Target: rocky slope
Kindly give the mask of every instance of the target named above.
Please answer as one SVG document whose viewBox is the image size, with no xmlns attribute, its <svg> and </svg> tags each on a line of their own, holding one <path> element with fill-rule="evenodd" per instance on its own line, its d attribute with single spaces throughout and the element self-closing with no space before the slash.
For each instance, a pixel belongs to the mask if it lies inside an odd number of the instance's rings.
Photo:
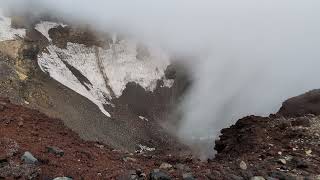
<svg viewBox="0 0 320 180">
<path fill-rule="evenodd" d="M 15 16 L 11 18 L 1 15 L 0 22 L 0 85 L 0 96 L 9 98 L 14 102 L 32 108 L 37 109 L 52 117 L 63 119 L 64 123 L 86 140 L 100 141 L 113 147 L 134 151 L 139 144 L 153 148 L 158 148 L 165 144 L 171 147 L 179 147 L 177 141 L 162 128 L 161 123 L 167 119 L 167 115 L 188 85 L 188 81 L 184 73 L 177 73 L 172 66 L 169 58 L 164 52 L 118 36 L 105 34 L 101 35 L 97 32 L 93 32 L 90 28 L 74 26 L 52 21 L 50 17 L 34 18 Z"/>
<path fill-rule="evenodd" d="M 142 146 L 134 153 L 127 152 L 112 148 L 102 144 L 98 141 L 84 141 L 76 133 L 64 126 L 61 120 L 49 118 L 38 111 L 29 109 L 18 105 L 14 105 L 5 99 L 0 99 L 0 177 L 12 179 L 52 179 L 56 177 L 69 177 L 75 179 L 154 179 L 158 176 L 164 179 L 232 179 L 236 180 L 245 179 L 284 179 L 308 179 L 315 180 L 320 178 L 320 153 L 319 149 L 320 141 L 320 117 L 311 113 L 320 113 L 309 106 L 303 104 L 308 102 L 309 93 L 289 100 L 295 100 L 295 104 L 290 103 L 290 107 L 302 107 L 305 113 L 296 117 L 295 111 L 291 112 L 287 111 L 286 117 L 280 113 L 266 117 L 249 116 L 239 120 L 236 124 L 221 131 L 220 140 L 217 140 L 215 148 L 218 152 L 215 159 L 203 162 L 181 151 L 171 151 L 156 149 L 152 149 Z M 314 97 L 320 97 L 319 91 L 312 91 Z M 313 101 L 313 106 L 319 106 L 320 102 Z M 288 105 L 286 101 L 281 109 L 287 108 Z"/>
</svg>

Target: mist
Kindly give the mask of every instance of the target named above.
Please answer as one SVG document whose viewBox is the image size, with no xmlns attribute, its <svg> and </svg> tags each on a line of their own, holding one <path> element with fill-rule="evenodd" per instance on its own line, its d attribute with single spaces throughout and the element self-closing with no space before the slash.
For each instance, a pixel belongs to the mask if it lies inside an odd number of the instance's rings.
<svg viewBox="0 0 320 180">
<path fill-rule="evenodd" d="M 100 31 L 121 33 L 148 44 L 162 48 L 172 55 L 180 55 L 184 57 L 193 57 L 181 62 L 189 65 L 194 83 L 180 107 L 183 112 L 183 118 L 177 130 L 177 136 L 185 143 L 189 145 L 201 156 L 206 157 L 213 155 L 213 144 L 221 129 L 227 127 L 241 117 L 252 114 L 259 115 L 266 115 L 277 111 L 285 99 L 316 88 L 320 87 L 319 69 L 320 65 L 320 25 L 319 21 L 320 13 L 320 0 L 241 0 L 227 0 L 223 1 L 213 0 L 201 0 L 197 1 L 185 0 L 164 0 L 160 1 L 140 0 L 133 1 L 121 0 L 114 1 L 108 0 L 79 0 L 75 1 L 67 0 L 10 0 L 10 2 L 1 2 L 0 7 L 6 7 L 17 10 L 52 13 L 74 23 L 88 24 Z"/>
</svg>

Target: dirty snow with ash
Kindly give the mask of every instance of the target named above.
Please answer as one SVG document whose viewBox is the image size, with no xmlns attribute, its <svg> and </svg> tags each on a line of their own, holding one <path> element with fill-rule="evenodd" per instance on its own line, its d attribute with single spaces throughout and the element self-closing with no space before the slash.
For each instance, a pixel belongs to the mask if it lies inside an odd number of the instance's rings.
<svg viewBox="0 0 320 180">
<path fill-rule="evenodd" d="M 24 29 L 16 29 L 11 27 L 11 18 L 5 17 L 0 8 L 0 41 L 13 40 L 17 38 L 17 37 L 21 37 L 22 38 L 26 36 L 26 30 Z"/>
<path fill-rule="evenodd" d="M 65 27 L 67 25 L 65 25 L 61 23 L 52 22 L 46 21 L 41 21 L 40 23 L 36 24 L 35 29 L 38 31 L 47 38 L 50 43 L 52 40 L 49 35 L 49 30 L 53 28 L 55 28 L 59 26 Z"/>
<path fill-rule="evenodd" d="M 111 48 L 89 47 L 83 45 L 68 42 L 66 49 L 62 49 L 54 45 L 49 45 L 46 50 L 38 56 L 38 64 L 43 71 L 49 73 L 51 77 L 80 94 L 86 97 L 98 106 L 103 113 L 110 117 L 110 115 L 104 108 L 104 104 L 110 104 L 110 99 L 120 97 L 123 91 L 126 87 L 127 83 L 131 82 L 135 82 L 148 91 L 152 91 L 156 88 L 158 80 L 164 80 L 165 86 L 170 87 L 172 86 L 173 82 L 164 78 L 165 74 L 164 73 L 167 67 L 170 63 L 168 56 L 160 50 L 148 48 L 145 55 L 138 54 L 138 46 L 136 42 L 129 40 L 123 40 L 109 44 Z M 86 82 L 80 82 L 80 78 L 75 76 L 65 63 L 67 63 L 76 69 L 91 82 L 85 84 L 86 88 L 82 85 Z M 54 24 L 42 25 L 42 30 L 48 31 Z"/>
</svg>

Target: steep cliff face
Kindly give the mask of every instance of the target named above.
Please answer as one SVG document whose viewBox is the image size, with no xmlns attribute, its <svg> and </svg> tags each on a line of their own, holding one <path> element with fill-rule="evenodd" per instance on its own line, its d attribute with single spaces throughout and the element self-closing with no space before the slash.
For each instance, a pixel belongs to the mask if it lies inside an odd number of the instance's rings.
<svg viewBox="0 0 320 180">
<path fill-rule="evenodd" d="M 165 144 L 175 146 L 175 139 L 167 134 L 160 124 L 167 119 L 168 114 L 188 84 L 183 73 L 176 73 L 170 62 L 170 57 L 164 52 L 159 49 L 149 47 L 134 41 L 114 35 L 102 34 L 91 30 L 87 27 L 76 27 L 58 22 L 52 22 L 45 19 L 34 20 L 27 25 L 21 19 L 16 17 L 12 19 L 3 15 L 0 19 L 0 49 L 1 55 L 0 64 L 1 72 L 6 74 L 0 77 L 1 89 L 1 96 L 8 97 L 14 102 L 40 110 L 53 117 L 64 119 L 65 124 L 78 133 L 82 138 L 103 142 L 115 147 L 134 150 L 137 145 L 141 144 L 152 147 L 159 147 Z"/>
</svg>

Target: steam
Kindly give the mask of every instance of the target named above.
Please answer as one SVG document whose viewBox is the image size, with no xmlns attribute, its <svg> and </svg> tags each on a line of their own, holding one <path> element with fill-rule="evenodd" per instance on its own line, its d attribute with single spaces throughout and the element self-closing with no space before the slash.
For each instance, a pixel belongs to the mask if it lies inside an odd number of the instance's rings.
<svg viewBox="0 0 320 180">
<path fill-rule="evenodd" d="M 198 150 L 201 156 L 207 157 L 213 154 L 213 140 L 218 137 L 220 130 L 246 115 L 254 114 L 263 115 L 277 111 L 283 101 L 289 97 L 320 87 L 319 69 L 320 65 L 320 0 L 241 0 L 227 0 L 223 1 L 213 0 L 202 0 L 198 1 L 186 0 L 163 0 L 159 1 L 141 0 L 132 1 L 124 0 L 111 1 L 89 0 L 43 0 L 39 1 L 23 0 L 9 1 L 11 2 L 1 3 L 0 7 L 8 6 L 23 9 L 28 8 L 33 11 L 48 11 L 62 16 L 73 22 L 89 24 L 100 30 L 126 34 L 144 42 L 161 47 L 173 54 L 195 57 L 192 61 L 184 62 L 191 65 L 194 82 L 192 89 L 182 105 L 184 115 L 177 134 L 183 141 Z"/>
</svg>

